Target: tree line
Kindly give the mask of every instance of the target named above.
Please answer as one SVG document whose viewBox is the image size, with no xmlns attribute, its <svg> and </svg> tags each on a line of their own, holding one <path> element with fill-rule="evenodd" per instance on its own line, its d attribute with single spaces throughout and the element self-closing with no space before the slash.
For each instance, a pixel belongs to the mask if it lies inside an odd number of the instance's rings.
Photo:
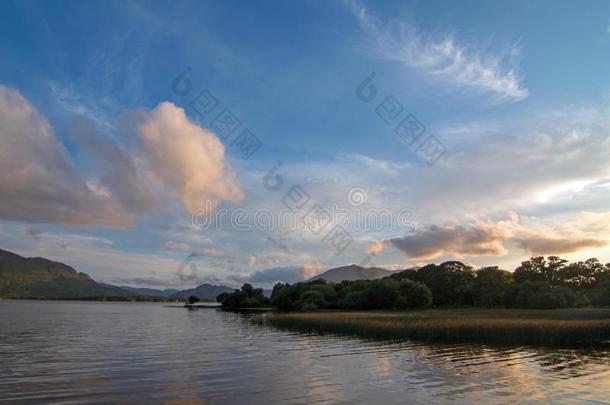
<svg viewBox="0 0 610 405">
<path fill-rule="evenodd" d="M 343 281 L 339 283 L 329 283 L 322 279 L 292 284 L 277 283 L 274 287 L 270 298 L 264 296 L 262 289 L 256 289 L 248 284 L 232 293 L 223 293 L 216 298 L 226 308 L 234 309 L 273 306 L 283 310 L 349 309 L 354 310 L 381 309 L 416 309 L 430 307 L 457 307 L 470 306 L 545 309 L 587 306 L 610 306 L 610 263 L 604 265 L 594 258 L 572 263 L 556 256 L 534 257 L 524 262 L 512 272 L 493 267 L 486 267 L 476 270 L 460 261 L 449 261 L 438 265 L 430 264 L 418 269 L 408 269 L 377 280 Z"/>
</svg>

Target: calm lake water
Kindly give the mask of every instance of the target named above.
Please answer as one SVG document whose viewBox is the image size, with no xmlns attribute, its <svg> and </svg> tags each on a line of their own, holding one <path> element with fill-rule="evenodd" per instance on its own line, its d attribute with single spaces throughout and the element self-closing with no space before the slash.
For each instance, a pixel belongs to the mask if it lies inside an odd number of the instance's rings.
<svg viewBox="0 0 610 405">
<path fill-rule="evenodd" d="M 246 316 L 209 309 L 193 311 L 147 303 L 0 301 L 0 402 L 23 403 L 98 403 L 121 402 L 170 403 L 447 403 L 500 403 L 541 401 L 559 403 L 609 403 L 610 399 L 610 351 L 547 350 L 532 348 L 496 348 L 478 345 L 448 345 L 412 343 L 391 344 L 339 337 L 312 336 L 288 333 L 248 324 Z"/>
</svg>

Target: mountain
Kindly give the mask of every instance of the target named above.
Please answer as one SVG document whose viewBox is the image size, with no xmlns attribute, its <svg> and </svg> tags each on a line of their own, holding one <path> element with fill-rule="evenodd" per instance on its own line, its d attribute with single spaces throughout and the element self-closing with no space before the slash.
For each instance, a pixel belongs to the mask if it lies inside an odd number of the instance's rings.
<svg viewBox="0 0 610 405">
<path fill-rule="evenodd" d="M 202 284 L 194 288 L 179 291 L 175 289 L 167 289 L 163 290 L 123 286 L 119 287 L 94 281 L 87 274 L 80 272 L 65 264 L 38 257 L 28 258 L 0 249 L 0 298 L 69 299 L 83 299 L 104 298 L 125 299 L 132 298 L 148 300 L 147 296 L 153 299 L 186 299 L 193 294 L 203 301 L 216 301 L 217 296 L 225 292 L 233 292 L 234 288 L 220 285 Z M 331 269 L 310 279 L 324 279 L 330 282 L 340 282 L 344 280 L 376 279 L 400 273 L 375 267 L 364 267 L 353 264 L 349 266 L 339 267 Z M 266 295 L 270 295 L 270 291 L 265 291 Z"/>
<path fill-rule="evenodd" d="M 308 280 L 324 279 L 329 282 L 333 282 L 338 283 L 344 280 L 355 281 L 353 280 L 368 279 L 377 279 L 389 276 L 396 272 L 376 267 L 364 267 L 354 264 L 352 265 L 334 268 L 313 277 Z"/>
<path fill-rule="evenodd" d="M 199 297 L 200 300 L 205 301 L 211 301 L 216 302 L 216 297 L 222 293 L 227 292 L 233 292 L 234 288 L 229 287 L 225 286 L 218 286 L 205 283 L 194 288 L 190 289 L 183 290 L 171 295 L 170 298 L 187 299 L 192 295 Z"/>
<path fill-rule="evenodd" d="M 156 297 L 170 297 L 174 294 L 178 293 L 181 290 L 169 288 L 163 290 L 148 288 L 141 288 L 126 286 L 120 286 L 118 287 L 129 292 L 136 295 Z"/>
<path fill-rule="evenodd" d="M 7 298 L 51 298 L 55 299 L 62 298 L 70 299 L 85 298 L 127 298 L 130 293 L 118 287 L 99 284 L 84 273 L 80 272 L 65 264 L 38 257 L 32 258 L 26 258 L 5 250 L 0 249 L 0 297 Z"/>
</svg>

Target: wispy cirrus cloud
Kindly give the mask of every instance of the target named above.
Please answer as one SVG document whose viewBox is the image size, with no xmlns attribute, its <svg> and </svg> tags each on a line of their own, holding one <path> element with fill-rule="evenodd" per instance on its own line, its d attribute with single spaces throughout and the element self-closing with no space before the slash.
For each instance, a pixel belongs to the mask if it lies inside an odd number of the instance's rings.
<svg viewBox="0 0 610 405">
<path fill-rule="evenodd" d="M 516 44 L 494 53 L 472 46 L 461 44 L 453 35 L 447 34 L 433 36 L 422 32 L 408 22 L 392 20 L 384 22 L 368 10 L 361 1 L 347 1 L 348 8 L 356 17 L 361 27 L 371 39 L 371 45 L 367 51 L 374 56 L 384 60 L 396 62 L 461 89 L 466 89 L 475 94 L 489 96 L 494 103 L 515 102 L 528 97 L 530 91 L 523 85 L 517 64 L 520 54 L 520 47 Z"/>
</svg>

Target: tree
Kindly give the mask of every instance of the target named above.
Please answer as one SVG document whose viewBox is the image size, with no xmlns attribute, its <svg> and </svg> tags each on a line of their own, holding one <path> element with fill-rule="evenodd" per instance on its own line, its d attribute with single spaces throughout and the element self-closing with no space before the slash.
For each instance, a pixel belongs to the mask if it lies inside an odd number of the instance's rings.
<svg viewBox="0 0 610 405">
<path fill-rule="evenodd" d="M 497 267 L 485 267 L 476 271 L 476 276 L 473 282 L 472 292 L 475 305 L 490 307 L 497 306 L 504 306 L 506 303 L 505 296 L 508 289 L 513 284 L 513 274 L 507 271 L 502 270 Z"/>
<path fill-rule="evenodd" d="M 254 292 L 254 288 L 251 284 L 247 283 L 246 283 L 242 285 L 241 290 L 243 292 L 248 296 L 252 295 Z"/>
<path fill-rule="evenodd" d="M 311 286 L 311 290 L 321 293 L 323 297 L 324 303 L 325 308 L 331 308 L 336 307 L 337 303 L 337 294 L 335 288 L 331 285 L 330 285 L 325 282 L 321 284 L 315 284 Z"/>
<path fill-rule="evenodd" d="M 391 309 L 396 307 L 396 301 L 400 295 L 399 288 L 399 283 L 395 280 L 391 278 L 384 278 L 372 281 L 367 291 L 368 293 L 369 304 L 371 309 Z"/>
<path fill-rule="evenodd" d="M 563 284 L 569 287 L 577 289 L 590 289 L 599 286 L 606 276 L 606 270 L 603 264 L 600 263 L 598 259 L 591 258 L 583 262 L 582 261 L 570 264 L 561 269 L 561 273 L 560 277 Z"/>
<path fill-rule="evenodd" d="M 415 309 L 428 307 L 432 304 L 433 298 L 430 289 L 420 282 L 414 282 L 408 279 L 404 279 L 399 283 L 400 298 L 397 307 L 399 309 Z"/>
<path fill-rule="evenodd" d="M 345 309 L 359 310 L 366 309 L 370 309 L 370 303 L 367 292 L 366 290 L 357 290 L 355 291 L 351 291 L 346 294 L 344 298 L 339 301 L 339 307 Z"/>
<path fill-rule="evenodd" d="M 378 280 L 360 280 L 331 283 L 321 280 L 288 284 L 277 283 L 273 289 L 270 300 L 263 295 L 263 291 L 247 283 L 234 293 L 222 294 L 216 299 L 226 308 L 241 308 L 271 304 L 282 310 L 310 310 L 336 308 L 356 310 L 377 309 L 413 309 L 426 307 L 430 305 L 443 306 L 477 305 L 490 307 L 503 305 L 507 307 L 534 308 L 556 308 L 580 306 L 590 303 L 597 305 L 610 305 L 610 264 L 603 265 L 596 259 L 569 264 L 565 260 L 555 256 L 545 257 L 535 257 L 523 262 L 513 273 L 494 267 L 486 267 L 475 271 L 469 266 L 457 261 L 449 261 L 439 265 L 431 264 L 416 270 L 411 269 Z"/>
<path fill-rule="evenodd" d="M 415 275 L 414 279 L 425 284 L 432 292 L 434 305 L 438 306 L 457 305 L 472 305 L 472 283 L 474 279 L 474 273 L 471 267 L 456 261 L 449 261 L 439 265 L 431 264 L 418 269 Z"/>
<path fill-rule="evenodd" d="M 276 283 L 272 291 L 270 300 L 272 305 L 280 309 L 285 310 L 289 310 L 296 309 L 292 305 L 292 301 L 288 299 L 287 294 L 290 288 L 290 284 Z"/>
<path fill-rule="evenodd" d="M 324 296 L 320 291 L 312 290 L 308 290 L 301 294 L 298 306 L 300 310 L 307 311 L 323 308 L 327 306 Z"/>
<path fill-rule="evenodd" d="M 198 297 L 194 295 L 190 295 L 188 298 L 188 303 L 191 304 L 191 305 L 200 301 L 199 297 Z"/>
<path fill-rule="evenodd" d="M 507 297 L 507 306 L 514 307 L 532 309 L 544 309 L 563 308 L 581 306 L 584 302 L 583 297 L 576 292 L 566 287 L 552 287 L 549 283 L 542 281 L 531 281 L 527 280 L 513 287 L 510 292 L 511 298 Z"/>
<path fill-rule="evenodd" d="M 560 285 L 562 282 L 561 276 L 565 273 L 565 268 L 568 261 L 555 256 L 549 256 L 548 261 L 542 256 L 537 257 L 533 257 L 526 261 L 522 262 L 520 266 L 514 271 L 514 278 L 515 282 L 520 283 L 526 281 L 537 282 L 542 281 L 547 283 L 550 285 Z"/>
<path fill-rule="evenodd" d="M 265 297 L 263 290 L 259 288 L 255 289 L 252 285 L 245 283 L 240 290 L 236 290 L 232 293 L 226 293 L 220 294 L 217 298 L 224 308 L 234 309 L 258 307 L 266 306 L 270 304 L 269 298 Z"/>
</svg>

